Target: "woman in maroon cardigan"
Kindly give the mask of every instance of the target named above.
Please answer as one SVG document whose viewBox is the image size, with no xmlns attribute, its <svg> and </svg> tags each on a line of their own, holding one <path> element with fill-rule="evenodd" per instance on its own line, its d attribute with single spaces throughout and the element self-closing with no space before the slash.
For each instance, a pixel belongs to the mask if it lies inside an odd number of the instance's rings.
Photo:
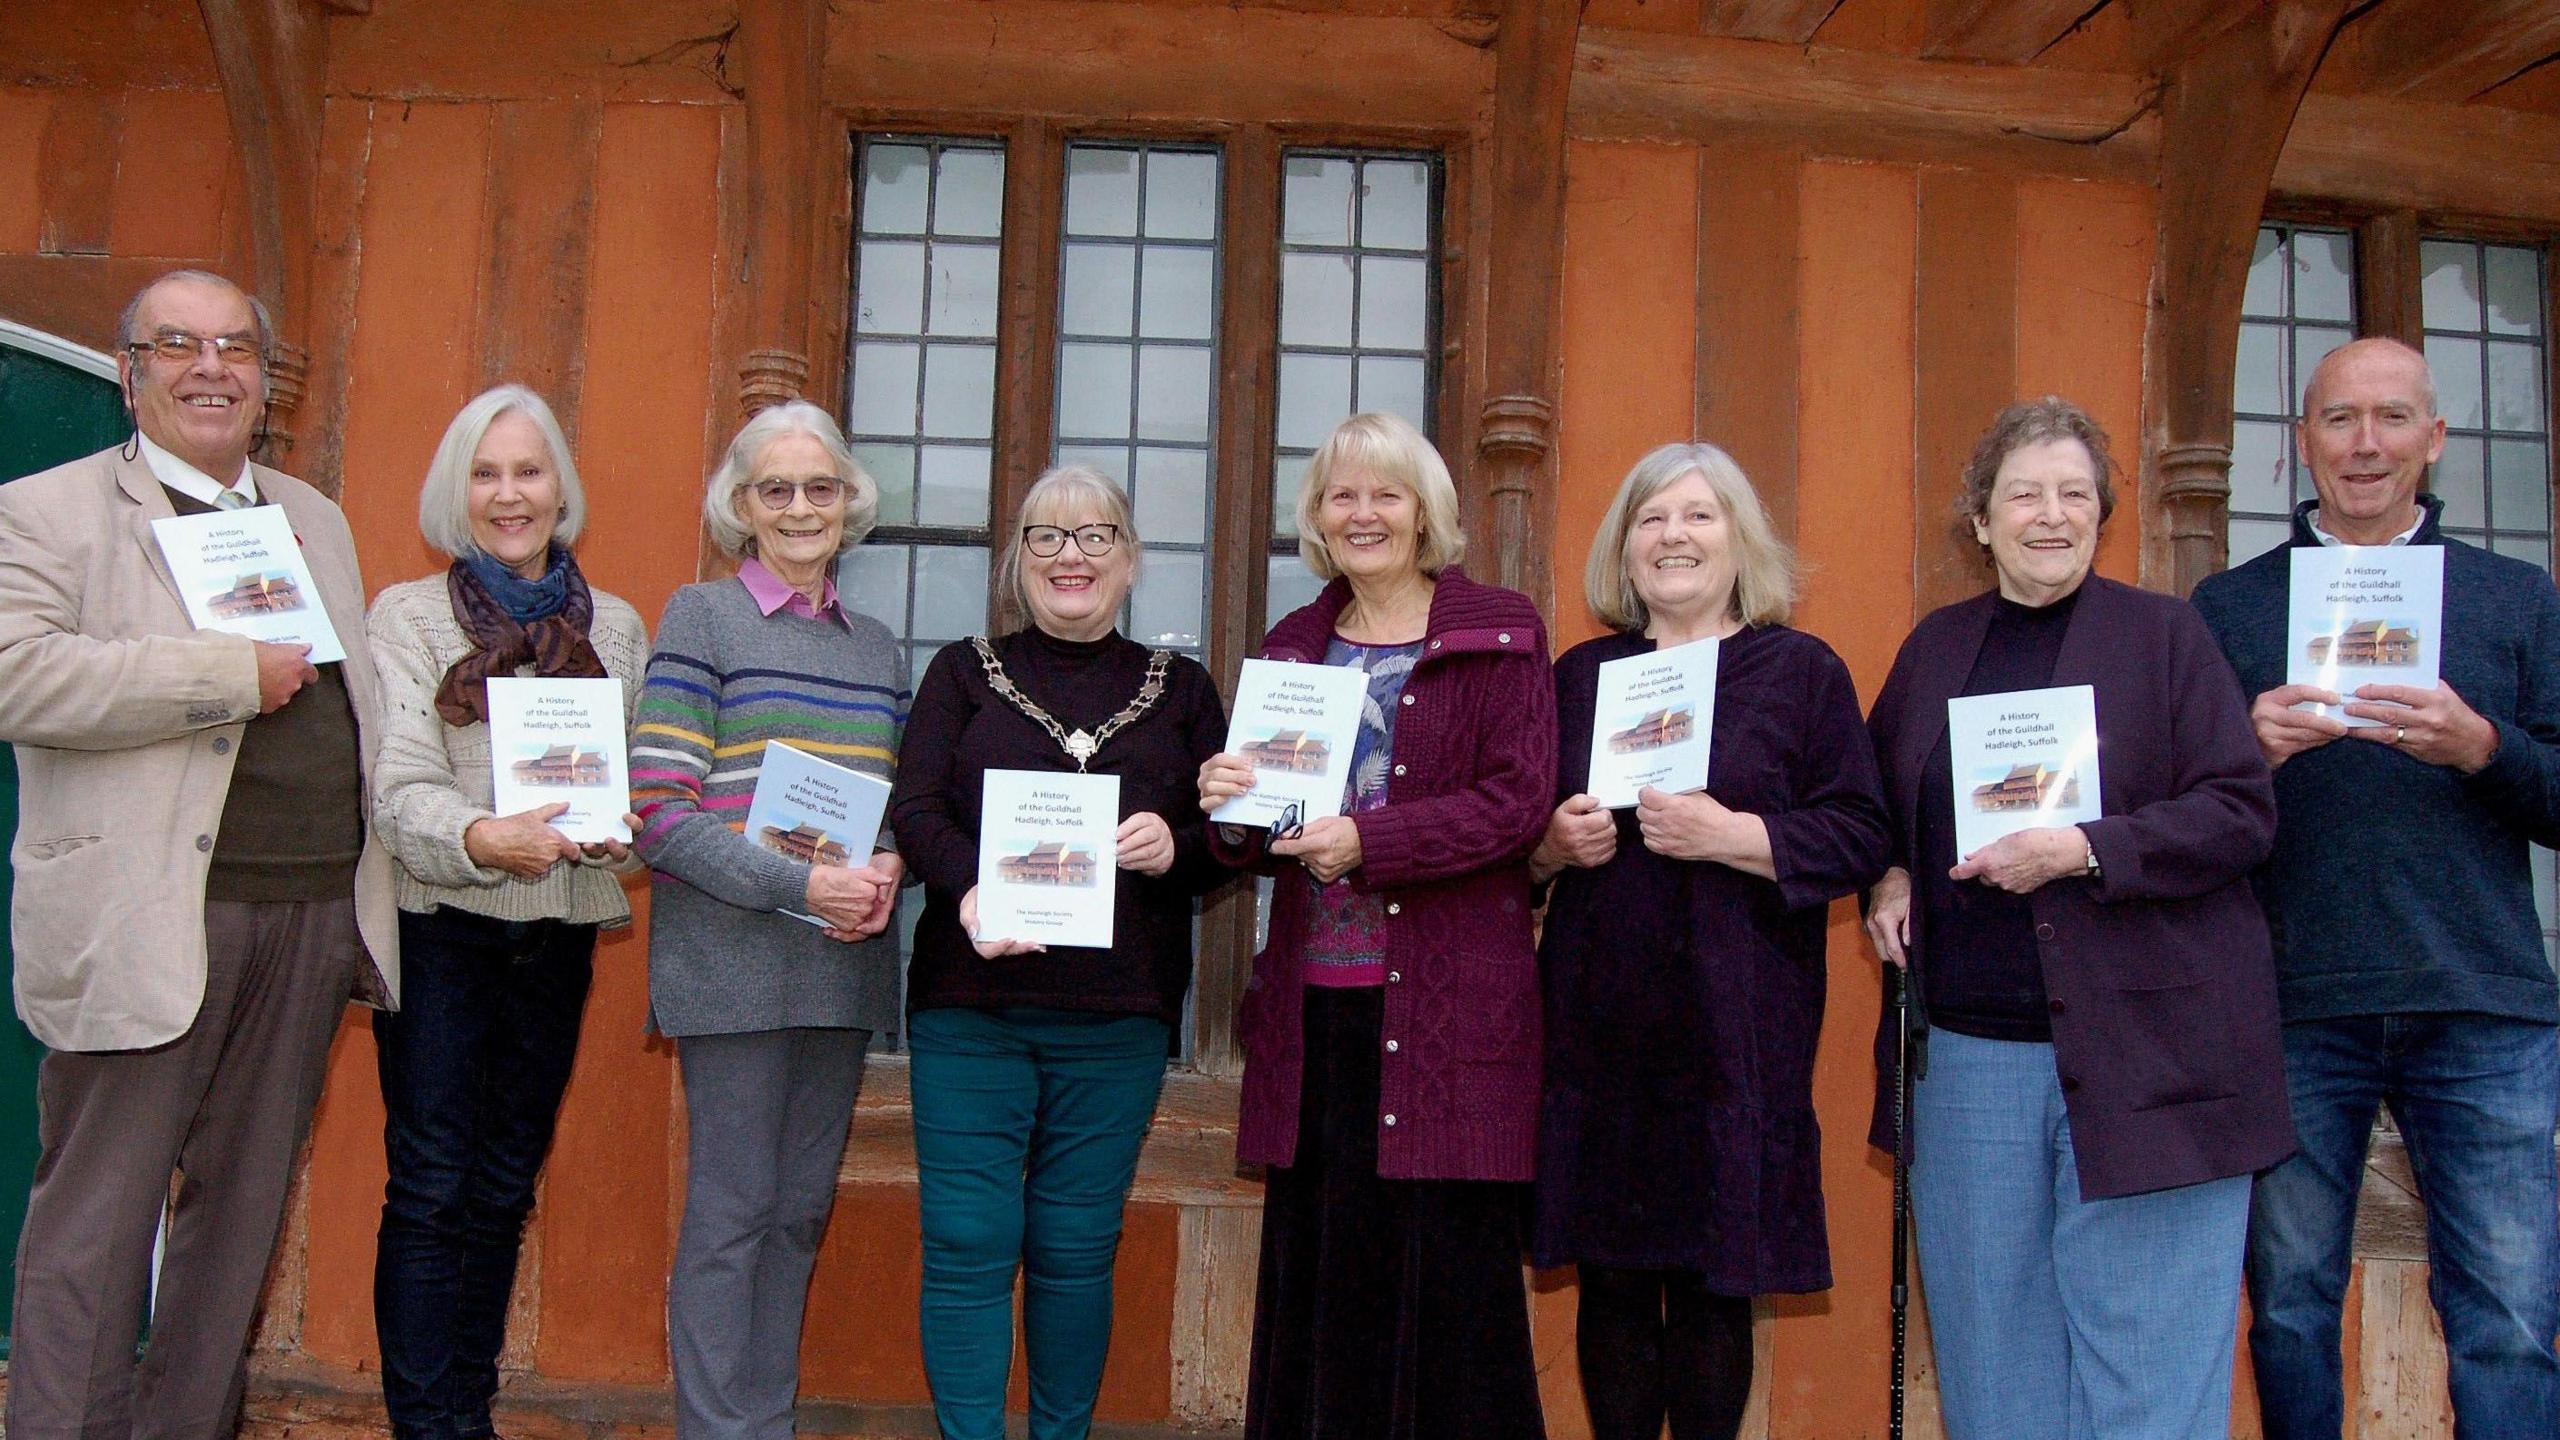
<svg viewBox="0 0 2560 1440">
<path fill-rule="evenodd" d="M 1265 658 L 1360 667 L 1369 685 L 1343 813 L 1277 837 L 1221 825 L 1216 843 L 1231 860 L 1275 872 L 1268 946 L 1255 960 L 1238 1027 L 1246 1057 L 1238 1146 L 1242 1161 L 1269 1166 L 1246 1422 L 1250 1440 L 1323 1435 L 1529 1440 L 1544 1435 L 1520 1273 L 1524 1188 L 1532 1173 L 1542 1045 L 1526 859 L 1542 833 L 1554 790 L 1554 706 L 1542 622 L 1526 597 L 1464 577 L 1454 489 L 1442 459 L 1411 425 L 1388 415 L 1348 419 L 1310 461 L 1298 508 L 1302 555 L 1329 586 L 1270 632 Z M 1250 761 L 1223 753 L 1202 767 L 1202 807 L 1212 809 L 1252 785 Z"/>
</svg>

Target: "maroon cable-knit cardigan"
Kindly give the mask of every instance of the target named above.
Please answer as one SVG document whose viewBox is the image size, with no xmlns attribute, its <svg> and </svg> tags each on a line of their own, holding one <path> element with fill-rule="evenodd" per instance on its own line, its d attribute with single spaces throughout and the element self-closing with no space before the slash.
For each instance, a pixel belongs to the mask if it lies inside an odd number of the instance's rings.
<svg viewBox="0 0 2560 1440">
<path fill-rule="evenodd" d="M 1363 857 L 1349 882 L 1384 899 L 1386 964 L 1378 1166 L 1382 1178 L 1526 1181 L 1532 1177 L 1541 1074 L 1540 988 L 1533 943 L 1527 858 L 1542 833 L 1553 798 L 1555 707 L 1545 635 L 1534 605 L 1517 592 L 1473 582 L 1454 567 L 1439 572 L 1420 658 L 1402 693 L 1385 806 L 1356 817 Z M 1245 1056 L 1238 1149 L 1243 1162 L 1286 1166 L 1296 1159 L 1303 1051 L 1303 953 L 1312 893 L 1289 864 L 1276 888 L 1268 946 L 1256 956 L 1238 1021 Z M 1316 600 L 1285 617 L 1265 640 L 1263 657 L 1320 664 L 1350 591 L 1338 578 Z M 1242 846 L 1217 845 L 1222 857 L 1240 866 L 1264 860 L 1258 834 Z"/>
</svg>

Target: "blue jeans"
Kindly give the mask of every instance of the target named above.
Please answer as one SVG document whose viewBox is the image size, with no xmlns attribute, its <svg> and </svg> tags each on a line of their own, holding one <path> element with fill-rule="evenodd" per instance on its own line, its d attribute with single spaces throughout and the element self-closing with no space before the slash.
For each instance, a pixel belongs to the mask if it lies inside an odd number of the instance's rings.
<svg viewBox="0 0 2560 1440">
<path fill-rule="evenodd" d="M 1927 1073 L 1914 1087 L 1912 1180 L 1920 1263 L 1947 1433 L 1954 1440 L 2226 1440 L 2250 1179 L 2240 1176 L 2117 1198 L 2083 1201 L 2051 1045 L 1981 1039 L 1940 1030 L 1930 1033 Z"/>
<path fill-rule="evenodd" d="M 375 1309 L 386 1411 L 400 1440 L 443 1440 L 491 1434 L 490 1406 L 523 1230 L 570 1073 L 590 983 L 596 927 L 555 922 L 506 922 L 443 907 L 429 914 L 402 913 L 403 1008 L 374 1015 L 385 1123 L 387 1177 L 375 1276 Z"/>
<path fill-rule="evenodd" d="M 1000 1440 L 1012 1349 L 1012 1290 L 1020 1268 L 1032 1440 L 1077 1440 L 1088 1432 L 1112 1328 L 1112 1275 L 1125 1200 L 1160 1092 L 1167 1058 L 1168 1028 L 1154 1017 L 1020 1009 L 939 1008 L 914 1013 L 908 1030 L 923 1251 L 920 1342 L 941 1433 L 949 1440 Z"/>
<path fill-rule="evenodd" d="M 2456 1433 L 2463 1440 L 2551 1440 L 2560 1425 L 2560 1165 L 2555 1165 L 2554 1130 L 2560 1119 L 2560 1031 L 2550 1025 L 2472 1014 L 2360 1016 L 2283 1027 L 2290 1107 L 2301 1147 L 2297 1156 L 2258 1179 L 2250 1235 L 2251 1351 L 2268 1440 L 2339 1436 L 2343 1418 L 2340 1313 L 2352 1261 L 2351 1238 L 2368 1144 L 2378 1107 L 2387 1103 L 2399 1126 L 2427 1212 L 2430 1295 L 2446 1336 Z"/>
</svg>

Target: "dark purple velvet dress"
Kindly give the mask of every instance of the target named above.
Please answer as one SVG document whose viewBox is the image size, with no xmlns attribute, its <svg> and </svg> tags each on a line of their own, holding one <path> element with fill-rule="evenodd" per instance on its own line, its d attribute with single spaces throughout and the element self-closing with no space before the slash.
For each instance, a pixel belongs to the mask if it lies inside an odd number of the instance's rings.
<svg viewBox="0 0 2560 1440">
<path fill-rule="evenodd" d="M 1746 628 L 1722 642 L 1707 790 L 1723 804 L 1767 820 L 1778 879 L 1765 880 L 1716 864 L 1666 859 L 1644 848 L 1632 809 L 1620 812 L 1617 855 L 1597 870 L 1567 869 L 1555 879 L 1541 947 L 1547 1044 L 1536 1188 L 1535 1258 L 1543 1266 L 1577 1263 L 1690 1272 L 1715 1292 L 1736 1296 L 1820 1290 L 1831 1285 L 1811 1077 L 1825 997 L 1827 903 L 1870 885 L 1885 869 L 1889 831 L 1878 773 L 1849 673 L 1823 641 L 1784 626 Z M 1576 646 L 1557 662 L 1560 800 L 1585 788 L 1599 664 L 1652 649 L 1642 635 L 1611 635 Z"/>
</svg>

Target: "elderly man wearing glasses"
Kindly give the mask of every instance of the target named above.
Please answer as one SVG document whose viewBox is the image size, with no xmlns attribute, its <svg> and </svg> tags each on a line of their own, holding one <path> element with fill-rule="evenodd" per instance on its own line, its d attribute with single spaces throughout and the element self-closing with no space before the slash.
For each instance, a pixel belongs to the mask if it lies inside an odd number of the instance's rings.
<svg viewBox="0 0 2560 1440">
<path fill-rule="evenodd" d="M 270 324 L 261 305 L 221 276 L 181 270 L 149 284 L 123 312 L 119 374 L 137 432 L 126 444 L 0 488 L 0 737 L 14 743 L 21 780 L 13 932 L 17 1010 L 47 1049 L 38 1077 L 40 1158 L 19 1251 L 6 1427 L 11 1434 L 127 1433 L 206 1438 L 232 1432 L 246 1341 L 330 1043 L 349 994 L 388 1007 L 397 991 L 397 926 L 389 859 L 370 832 L 365 794 L 382 726 L 354 545 L 341 511 L 313 487 L 248 460 L 265 404 Z M 314 666 L 306 648 L 193 627 L 150 523 L 157 518 L 277 505 L 296 536 L 345 660 Z M 169 1221 L 147 1351 L 136 1358 L 163 1204 Z"/>
</svg>

